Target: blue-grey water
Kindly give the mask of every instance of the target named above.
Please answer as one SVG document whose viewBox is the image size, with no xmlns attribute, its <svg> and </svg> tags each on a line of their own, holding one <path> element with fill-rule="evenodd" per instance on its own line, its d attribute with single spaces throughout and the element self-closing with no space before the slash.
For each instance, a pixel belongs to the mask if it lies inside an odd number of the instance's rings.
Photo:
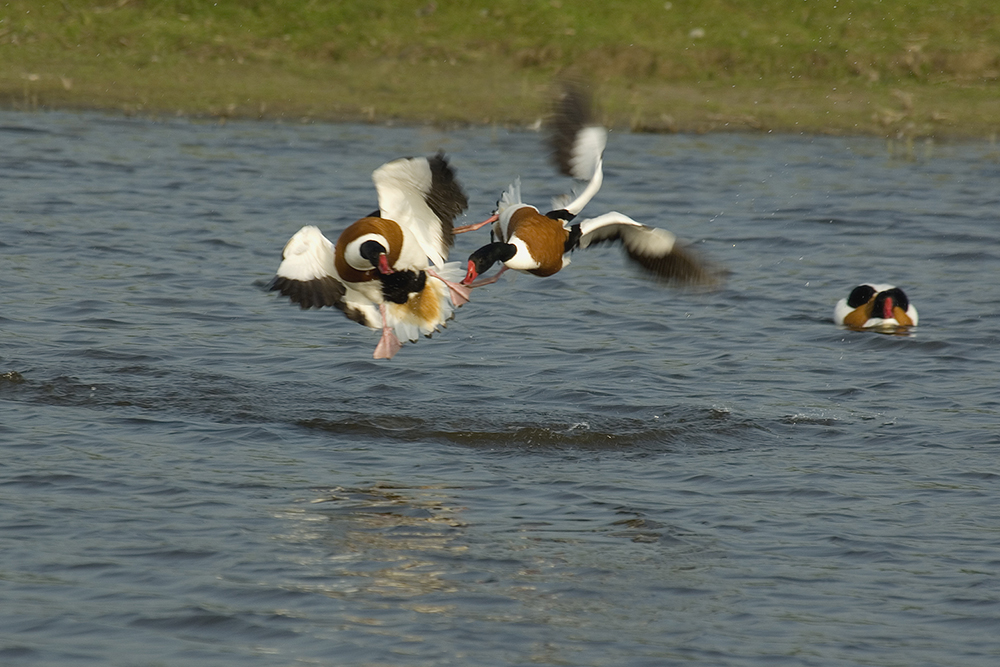
<svg viewBox="0 0 1000 667">
<path fill-rule="evenodd" d="M 675 232 L 731 272 L 724 288 L 710 293 L 660 288 L 636 275 L 613 247 L 579 252 L 566 270 L 547 280 L 521 274 L 477 291 L 444 332 L 405 347 L 391 362 L 371 359 L 378 335 L 331 311 L 302 311 L 265 290 L 286 240 L 303 224 L 316 224 L 330 235 L 375 207 L 371 170 L 395 157 L 447 151 L 471 199 L 468 223 L 487 216 L 499 192 L 520 173 L 526 198 L 542 206 L 569 186 L 549 165 L 537 132 L 494 128 L 441 129 L 134 119 L 84 114 L 3 112 L 0 129 L 0 665 L 21 665 L 760 665 L 992 666 L 1000 660 L 1000 149 L 986 142 L 952 144 L 776 135 L 610 135 L 604 188 L 586 212 L 616 210 Z M 832 324 L 833 304 L 861 281 L 903 286 L 920 311 L 920 325 L 910 337 L 851 332 Z M 489 238 L 485 231 L 458 237 L 452 259 L 462 259 Z"/>
</svg>

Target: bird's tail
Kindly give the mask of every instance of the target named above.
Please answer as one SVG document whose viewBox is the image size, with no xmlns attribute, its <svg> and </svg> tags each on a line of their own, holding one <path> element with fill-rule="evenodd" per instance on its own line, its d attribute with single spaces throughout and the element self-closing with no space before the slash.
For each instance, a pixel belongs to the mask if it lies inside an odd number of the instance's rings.
<svg viewBox="0 0 1000 667">
<path fill-rule="evenodd" d="M 520 178 L 516 177 L 513 183 L 502 194 L 498 201 L 496 212 L 497 216 L 502 216 L 504 212 L 511 207 L 522 204 L 521 193 L 521 185 Z"/>
</svg>

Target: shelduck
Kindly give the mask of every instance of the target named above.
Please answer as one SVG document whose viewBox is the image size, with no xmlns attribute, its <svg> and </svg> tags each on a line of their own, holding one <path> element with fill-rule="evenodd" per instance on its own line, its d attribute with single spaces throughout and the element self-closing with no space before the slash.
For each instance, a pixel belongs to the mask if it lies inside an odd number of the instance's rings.
<svg viewBox="0 0 1000 667">
<path fill-rule="evenodd" d="M 553 203 L 553 210 L 543 214 L 539 209 L 522 201 L 519 178 L 502 194 L 495 213 L 485 221 L 461 229 L 467 231 L 492 223 L 492 242 L 479 248 L 470 255 L 463 284 L 477 287 L 495 282 L 506 270 L 513 269 L 544 277 L 552 275 L 568 265 L 573 251 L 604 243 L 620 243 L 631 261 L 657 280 L 679 284 L 714 284 L 720 279 L 720 272 L 683 248 L 671 232 L 642 224 L 624 214 L 614 211 L 592 218 L 575 221 L 585 206 L 597 193 L 603 182 L 603 156 L 607 135 L 606 129 L 591 122 L 590 99 L 578 85 L 567 84 L 557 103 L 553 116 L 551 140 L 555 161 L 561 172 L 587 184 L 576 197 L 566 196 Z M 478 278 L 499 261 L 504 267 L 491 278 Z"/>
<path fill-rule="evenodd" d="M 390 359 L 401 349 L 400 339 L 416 341 L 420 333 L 429 336 L 452 318 L 454 309 L 467 302 L 470 289 L 457 283 L 463 272 L 459 262 L 445 263 L 453 240 L 453 220 L 468 207 L 467 198 L 443 152 L 432 157 L 403 158 L 386 163 L 374 171 L 372 176 L 378 196 L 378 210 L 345 228 L 334 245 L 316 226 L 303 226 L 285 245 L 276 275 L 268 287 L 305 309 L 332 306 L 342 311 L 349 319 L 382 332 L 372 357 Z"/>
<path fill-rule="evenodd" d="M 834 320 L 836 324 L 858 329 L 894 329 L 900 327 L 916 326 L 918 322 L 917 310 L 902 289 L 888 284 L 866 284 L 855 287 L 848 296 L 837 303 L 834 310 Z"/>
</svg>

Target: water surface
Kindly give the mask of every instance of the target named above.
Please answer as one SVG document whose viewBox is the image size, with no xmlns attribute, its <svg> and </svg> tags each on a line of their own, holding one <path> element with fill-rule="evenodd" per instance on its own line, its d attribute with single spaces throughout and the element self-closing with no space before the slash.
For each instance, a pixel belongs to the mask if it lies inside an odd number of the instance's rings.
<svg viewBox="0 0 1000 667">
<path fill-rule="evenodd" d="M 610 135 L 604 188 L 586 212 L 616 211 L 670 229 L 731 272 L 725 288 L 712 293 L 658 288 L 635 274 L 612 247 L 577 252 L 570 267 L 548 280 L 519 275 L 478 291 L 445 331 L 406 347 L 389 363 L 370 358 L 378 335 L 331 311 L 303 311 L 264 291 L 286 240 L 303 224 L 316 224 L 331 236 L 376 205 L 371 170 L 396 157 L 447 151 L 471 199 L 468 223 L 488 215 L 499 192 L 519 173 L 526 198 L 542 206 L 569 186 L 547 163 L 538 133 L 490 128 L 448 130 L 347 125 L 218 124 L 66 114 L 0 113 L 0 605 L 0 663 L 7 665 L 900 665 L 995 665 L 1000 655 L 1000 443 L 998 388 L 1000 151 L 992 145 L 887 144 L 882 140 L 751 135 Z M 920 311 L 921 326 L 909 337 L 850 332 L 832 325 L 832 305 L 860 281 L 902 286 Z M 452 258 L 461 260 L 488 238 L 486 233 L 459 236 Z"/>
</svg>

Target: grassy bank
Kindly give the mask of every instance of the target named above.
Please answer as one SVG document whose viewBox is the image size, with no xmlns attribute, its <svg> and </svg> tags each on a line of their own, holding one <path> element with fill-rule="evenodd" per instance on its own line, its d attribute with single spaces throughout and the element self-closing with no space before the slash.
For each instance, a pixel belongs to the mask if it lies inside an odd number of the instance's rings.
<svg viewBox="0 0 1000 667">
<path fill-rule="evenodd" d="M 963 0 L 937 3 L 912 0 L 739 0 L 661 1 L 644 0 L 454 1 L 413 0 L 352 2 L 308 0 L 17 0 L 0 4 L 0 105 L 16 108 L 102 108 L 134 113 L 338 120 L 486 123 L 531 123 L 543 113 L 550 84 L 560 73 L 577 72 L 593 81 L 606 123 L 653 131 L 700 131 L 736 129 L 927 136 L 993 136 L 1000 127 L 1000 8 L 994 0 Z"/>
</svg>

